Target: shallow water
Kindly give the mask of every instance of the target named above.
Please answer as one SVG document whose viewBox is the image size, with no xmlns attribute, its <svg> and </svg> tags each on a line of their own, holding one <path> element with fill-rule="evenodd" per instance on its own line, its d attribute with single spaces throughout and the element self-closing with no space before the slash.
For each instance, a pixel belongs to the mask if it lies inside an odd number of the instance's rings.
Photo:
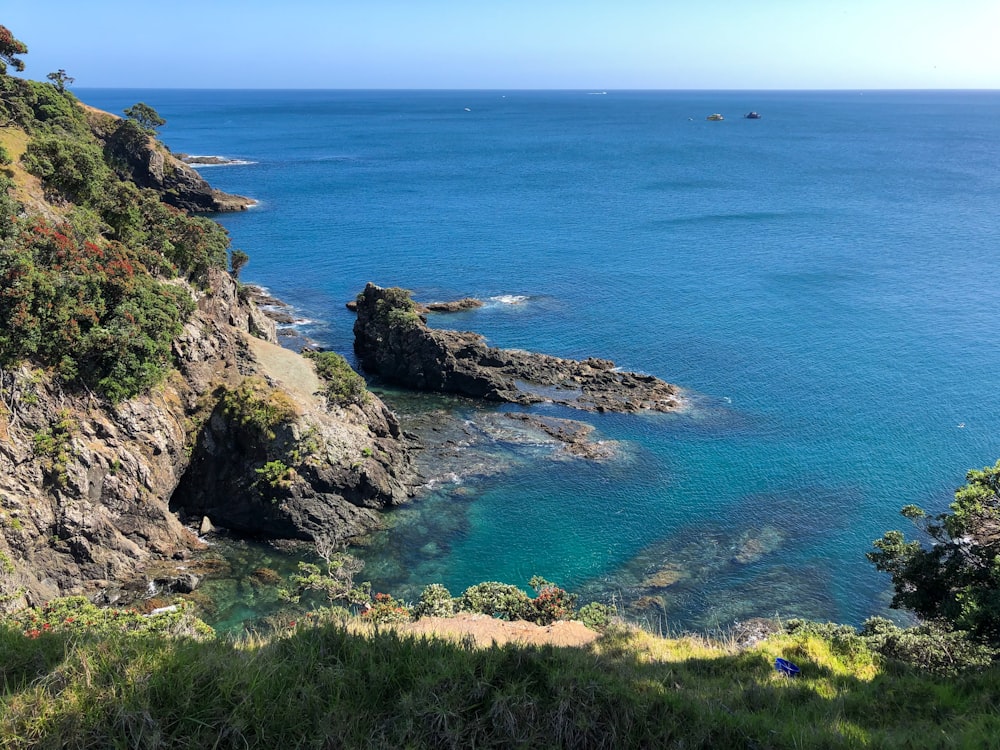
<svg viewBox="0 0 1000 750">
<path fill-rule="evenodd" d="M 84 101 L 115 111 L 144 100 L 169 120 L 162 137 L 177 151 L 233 157 L 254 163 L 205 170 L 216 186 L 262 200 L 254 210 L 220 219 L 251 259 L 243 278 L 267 287 L 313 322 L 303 332 L 350 357 L 352 315 L 342 306 L 369 282 L 409 287 L 421 301 L 475 296 L 490 302 L 482 309 L 434 319 L 436 324 L 483 332 L 492 344 L 576 357 L 601 356 L 679 384 L 693 396 L 690 412 L 673 415 L 586 415 L 603 437 L 624 445 L 620 460 L 596 464 L 553 458 L 547 448 L 501 441 L 469 450 L 471 464 L 496 471 L 447 469 L 419 501 L 388 515 L 389 528 L 363 553 L 376 586 L 410 593 L 435 580 L 456 590 L 488 578 L 524 584 L 535 573 L 597 597 L 637 600 L 671 627 L 697 626 L 760 614 L 802 615 L 853 623 L 885 609 L 887 582 L 863 558 L 882 531 L 904 525 L 897 508 L 911 501 L 940 511 L 968 468 L 992 464 L 1000 454 L 999 348 L 991 343 L 1000 323 L 995 289 L 1000 263 L 1000 94 L 991 92 L 613 92 L 596 98 L 577 92 L 80 91 Z M 450 409 L 475 422 L 477 407 L 389 395 L 400 409 Z M 667 587 L 641 585 L 665 567 L 684 576 Z M 727 115 L 723 123 L 703 120 L 717 110 Z M 739 118 L 753 108 L 763 120 Z"/>
</svg>

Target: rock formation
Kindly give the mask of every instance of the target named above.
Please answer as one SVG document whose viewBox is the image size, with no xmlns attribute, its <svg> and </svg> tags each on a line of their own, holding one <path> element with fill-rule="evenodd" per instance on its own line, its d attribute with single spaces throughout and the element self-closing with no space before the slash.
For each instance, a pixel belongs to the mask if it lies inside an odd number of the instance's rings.
<svg viewBox="0 0 1000 750">
<path fill-rule="evenodd" d="M 417 311 L 405 290 L 368 285 L 358 299 L 355 327 L 355 350 L 364 369 L 395 383 L 420 390 L 448 392 L 489 400 L 524 404 L 551 402 L 589 411 L 633 412 L 642 410 L 665 411 L 676 409 L 680 403 L 677 388 L 653 376 L 619 371 L 611 361 L 593 358 L 579 361 L 516 350 L 506 350 L 487 346 L 482 337 L 476 333 L 430 329 Z"/>
<path fill-rule="evenodd" d="M 206 514 L 214 523 L 260 537 L 343 540 L 378 526 L 375 509 L 403 501 L 407 495 L 408 458 L 393 415 L 370 393 L 364 404 L 341 407 L 326 404 L 310 362 L 275 345 L 274 325 L 240 297 L 237 284 L 219 269 L 211 275 L 208 292 L 192 290 L 198 308 L 174 343 L 177 368 L 164 383 L 145 394 L 113 406 L 86 393 L 65 393 L 48 373 L 25 366 L 0 373 L 0 552 L 16 567 L 7 584 L 35 603 L 64 593 L 95 595 L 137 575 L 152 561 L 184 558 L 201 543 L 170 508 L 188 512 L 197 523 Z M 260 392 L 289 406 L 272 420 L 265 433 L 239 421 L 241 400 Z M 283 475 L 267 474 L 269 460 L 287 467 Z"/>
<path fill-rule="evenodd" d="M 133 127 L 120 127 L 122 118 L 88 107 L 88 119 L 95 134 L 103 143 L 110 162 L 116 164 L 120 174 L 140 187 L 155 189 L 165 203 L 191 213 L 231 212 L 244 210 L 255 203 L 252 199 L 226 193 L 211 187 L 194 168 L 172 154 L 167 147 L 152 135 Z"/>
</svg>

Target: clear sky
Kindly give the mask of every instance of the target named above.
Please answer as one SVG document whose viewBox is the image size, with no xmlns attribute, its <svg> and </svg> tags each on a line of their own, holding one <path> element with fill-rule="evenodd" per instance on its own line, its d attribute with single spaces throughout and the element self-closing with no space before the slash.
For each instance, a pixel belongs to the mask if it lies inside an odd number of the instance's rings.
<svg viewBox="0 0 1000 750">
<path fill-rule="evenodd" d="M 148 3 L 137 0 L 10 0 L 0 12 L 0 22 L 28 45 L 25 76 L 40 80 L 60 67 L 76 78 L 76 87 L 264 88 L 759 89 L 1000 88 L 1000 0 L 603 0 L 197 0 Z"/>
</svg>

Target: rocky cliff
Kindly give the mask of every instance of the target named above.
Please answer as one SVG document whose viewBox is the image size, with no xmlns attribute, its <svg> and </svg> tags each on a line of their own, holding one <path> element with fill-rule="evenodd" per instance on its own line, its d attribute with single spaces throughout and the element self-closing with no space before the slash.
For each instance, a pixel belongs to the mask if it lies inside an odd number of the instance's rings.
<svg viewBox="0 0 1000 750">
<path fill-rule="evenodd" d="M 378 525 L 377 509 L 406 499 L 409 461 L 393 415 L 370 393 L 362 406 L 338 407 L 327 404 L 309 361 L 276 345 L 273 324 L 240 298 L 238 286 L 228 274 L 218 269 L 210 277 L 207 292 L 190 289 L 198 308 L 174 343 L 176 367 L 165 382 L 148 393 L 113 406 L 89 394 L 65 392 L 51 375 L 26 364 L 0 374 L 0 551 L 15 567 L 5 586 L 35 602 L 68 593 L 95 595 L 141 574 L 150 561 L 186 558 L 200 543 L 178 516 L 178 511 L 199 521 L 206 514 L 212 521 L 258 537 L 344 540 Z M 263 423 L 248 418 L 261 403 L 278 405 Z"/>
<path fill-rule="evenodd" d="M 619 371 L 610 360 L 591 358 L 581 361 L 522 351 L 488 347 L 479 334 L 428 328 L 405 290 L 368 284 L 356 303 L 355 349 L 364 368 L 393 382 L 415 389 L 455 393 L 483 399 L 524 404 L 551 402 L 589 411 L 629 412 L 642 410 L 669 411 L 680 406 L 680 396 L 676 387 L 653 376 Z"/>
<path fill-rule="evenodd" d="M 131 181 L 141 188 L 151 188 L 158 192 L 165 203 L 192 213 L 230 212 L 244 210 L 255 203 L 252 199 L 227 193 L 213 188 L 195 169 L 173 155 L 168 148 L 151 134 L 136 127 L 122 127 L 122 119 L 102 111 L 87 107 L 88 120 L 94 134 L 103 144 L 107 157 L 122 177 Z"/>
</svg>

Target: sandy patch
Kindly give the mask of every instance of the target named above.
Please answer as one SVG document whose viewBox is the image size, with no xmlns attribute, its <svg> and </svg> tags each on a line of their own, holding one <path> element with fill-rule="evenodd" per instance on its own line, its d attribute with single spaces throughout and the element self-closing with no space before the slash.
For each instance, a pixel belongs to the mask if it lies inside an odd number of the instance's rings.
<svg viewBox="0 0 1000 750">
<path fill-rule="evenodd" d="M 509 643 L 517 643 L 526 645 L 585 646 L 596 640 L 600 635 L 577 621 L 558 621 L 550 625 L 543 626 L 523 621 L 508 621 L 496 619 L 486 615 L 463 613 L 450 618 L 425 617 L 415 622 L 396 626 L 397 632 L 418 635 L 432 635 L 460 642 L 473 637 L 477 646 L 488 647 L 493 644 L 502 645 Z"/>
</svg>

